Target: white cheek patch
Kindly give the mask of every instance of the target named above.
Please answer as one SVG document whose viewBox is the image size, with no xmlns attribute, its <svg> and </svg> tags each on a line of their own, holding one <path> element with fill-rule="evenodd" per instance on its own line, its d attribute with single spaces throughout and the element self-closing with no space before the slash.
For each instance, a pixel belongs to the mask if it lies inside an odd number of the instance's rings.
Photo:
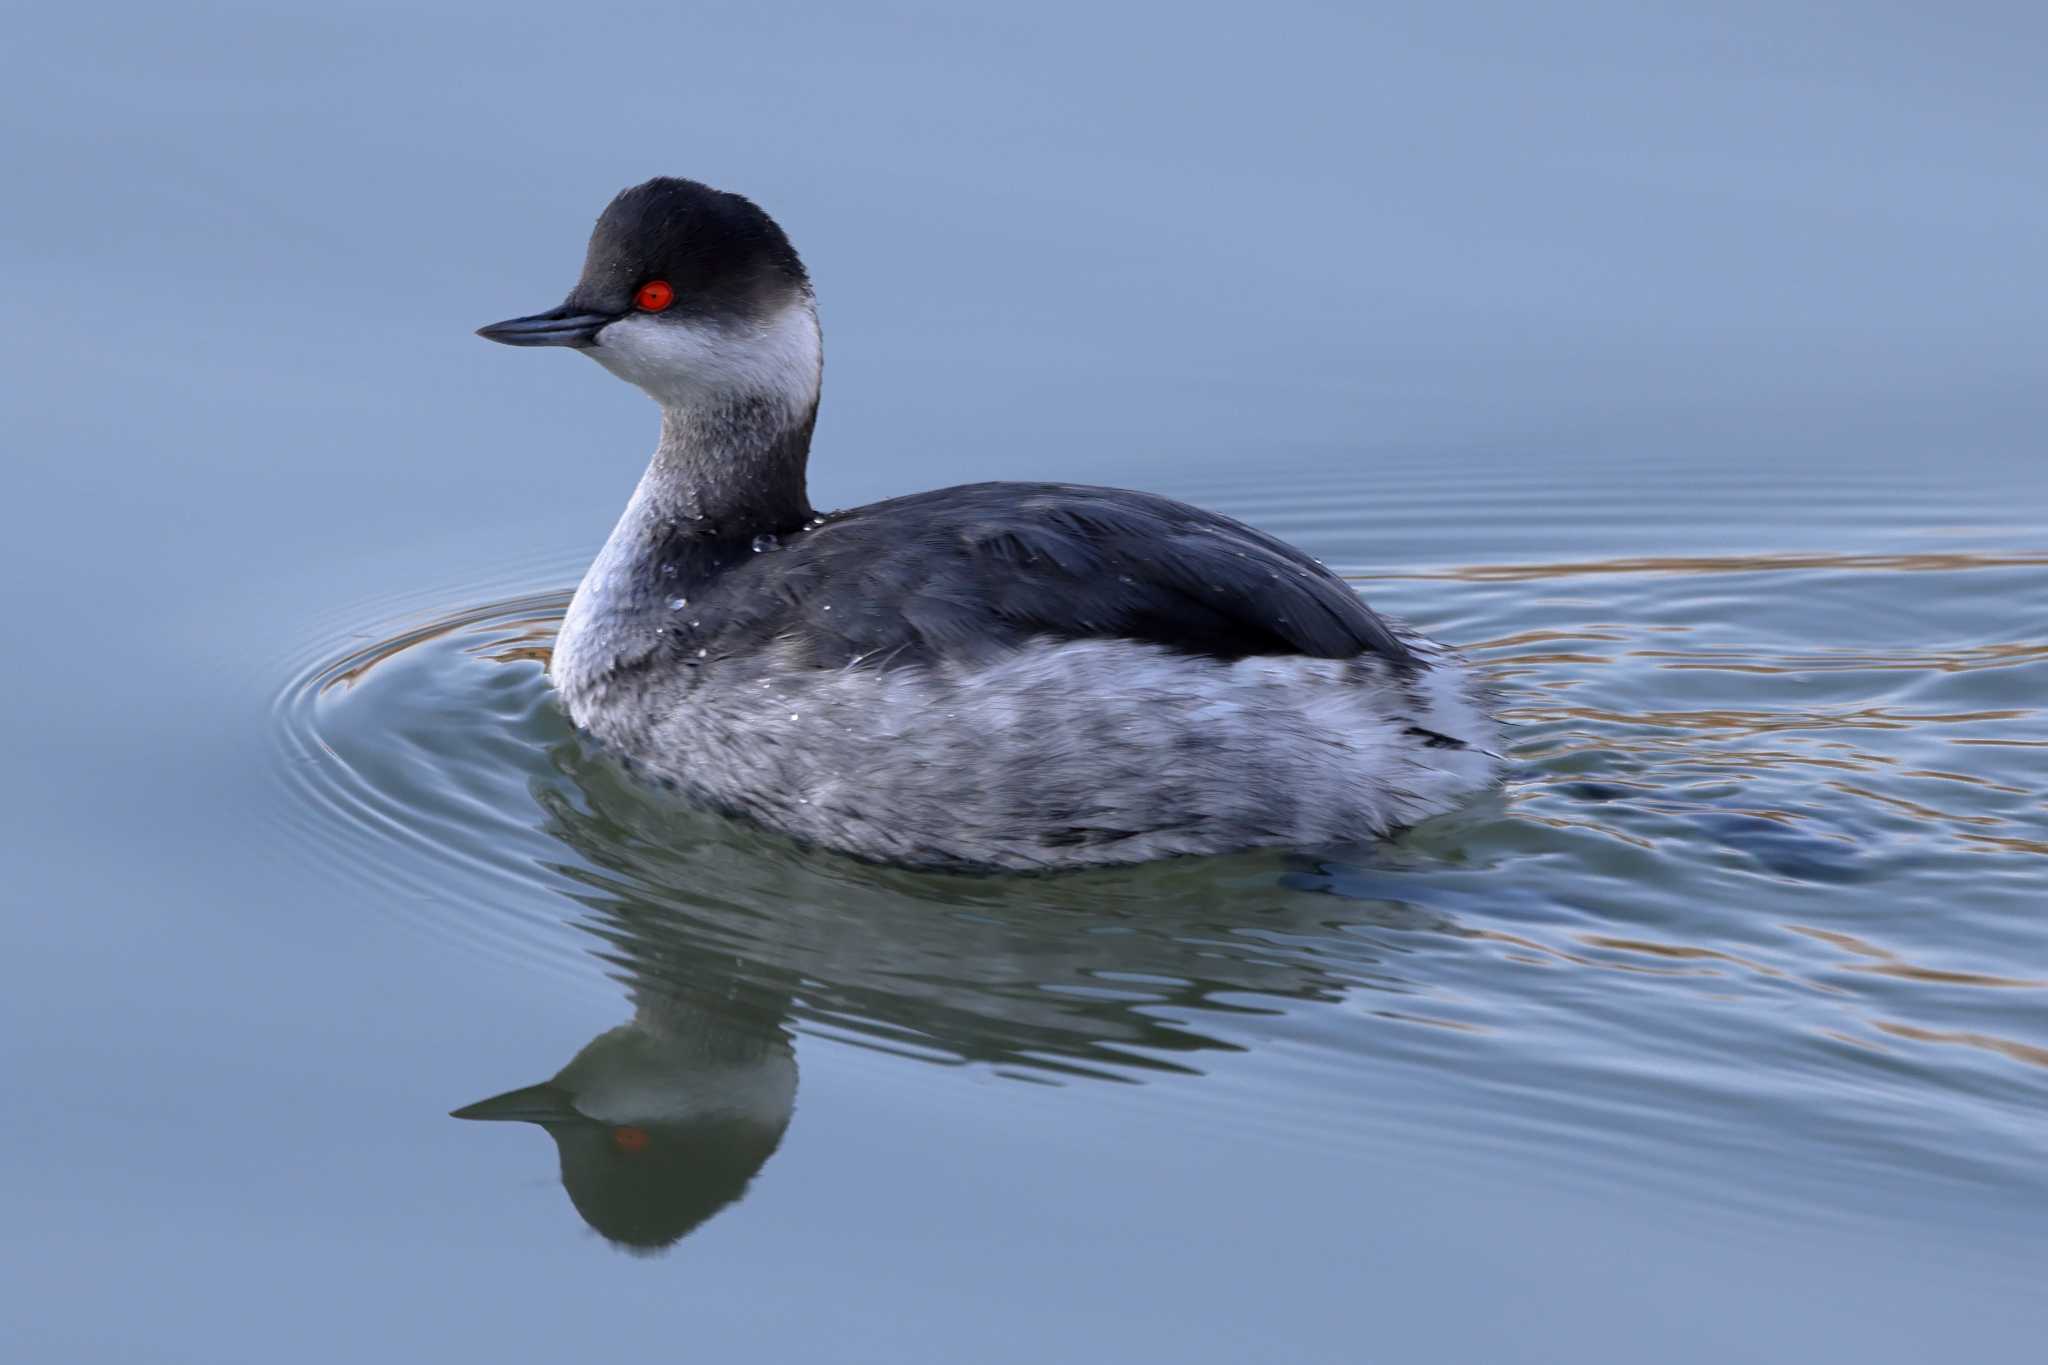
<svg viewBox="0 0 2048 1365">
<path fill-rule="evenodd" d="M 667 1068 L 593 1077 L 574 1097 L 574 1107 L 587 1117 L 605 1123 L 675 1122 L 723 1116 L 746 1119 L 766 1127 L 779 1127 L 787 1123 L 794 1106 L 796 1086 L 795 1061 L 786 1053 L 767 1052 L 759 1058 L 711 1065 L 687 1052 L 679 1052 Z"/>
<path fill-rule="evenodd" d="M 688 409 L 746 394 L 779 399 L 792 414 L 803 413 L 817 402 L 821 372 L 821 344 L 815 313 L 807 299 L 788 305 L 765 324 L 717 324 L 651 314 L 632 314 L 604 327 L 586 353 L 615 374 L 643 389 L 665 408 Z"/>
</svg>

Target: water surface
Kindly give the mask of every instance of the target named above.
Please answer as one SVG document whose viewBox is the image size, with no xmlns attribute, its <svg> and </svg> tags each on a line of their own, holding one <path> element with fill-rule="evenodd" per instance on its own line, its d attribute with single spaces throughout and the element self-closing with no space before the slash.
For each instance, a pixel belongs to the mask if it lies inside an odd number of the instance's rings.
<svg viewBox="0 0 2048 1365">
<path fill-rule="evenodd" d="M 1864 15 L 1853 30 L 1770 6 L 1661 18 L 1594 5 L 1395 16 L 1305 5 L 1161 23 L 1140 7 L 653 12 L 446 5 L 346 14 L 234 6 L 32 17 L 3 88 L 18 157 L 0 269 L 26 323 L 8 329 L 10 685 L 0 1156 L 0 1347 L 22 1360 L 709 1357 L 843 1360 L 1920 1359 L 2021 1354 L 2040 1340 L 2048 1074 L 2048 483 L 2039 17 Z M 824 507 L 981 477 L 1064 478 L 1156 488 L 1283 534 L 1496 673 L 1513 721 L 1513 779 L 1498 796 L 1380 847 L 1259 854 L 1034 880 L 905 874 L 810 851 L 647 794 L 566 726 L 542 674 L 567 593 L 630 489 L 655 421 L 645 402 L 577 358 L 488 348 L 468 328 L 559 299 L 604 196 L 658 170 L 752 191 L 787 223 L 820 282 L 830 358 L 813 493 Z"/>
</svg>

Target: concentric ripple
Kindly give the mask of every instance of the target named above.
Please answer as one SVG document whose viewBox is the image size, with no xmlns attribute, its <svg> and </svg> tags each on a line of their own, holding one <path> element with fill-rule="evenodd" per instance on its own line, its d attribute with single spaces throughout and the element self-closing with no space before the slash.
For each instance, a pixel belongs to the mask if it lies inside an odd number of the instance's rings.
<svg viewBox="0 0 2048 1365">
<path fill-rule="evenodd" d="M 1026 880 L 926 875 L 865 866 L 676 804 L 637 785 L 575 733 L 555 707 L 543 670 L 568 593 L 553 589 L 404 613 L 307 665 L 277 702 L 291 823 L 306 851 L 427 927 L 550 970 L 589 971 L 592 954 L 635 989 L 753 996 L 803 1030 L 934 1061 L 1038 1078 L 1231 1075 L 1209 1101 L 1318 1125 L 1408 1126 L 1443 1141 L 1543 1143 L 1563 1165 L 1681 1183 L 1738 1149 L 1777 1144 L 1771 1182 L 1743 1197 L 1835 1203 L 1879 1172 L 1971 1181 L 2009 1180 L 2048 1154 L 2036 1116 L 2048 1098 L 2048 809 L 2039 772 L 2048 740 L 2048 646 L 2012 603 L 2048 600 L 2048 554 L 1730 557 L 1484 566 L 1364 580 L 1374 603 L 1465 645 L 1509 690 L 1518 771 L 1499 799 L 1345 858 L 1259 855 Z M 1407 1109 L 1375 1109 L 1357 1099 L 1396 1074 Z"/>
</svg>

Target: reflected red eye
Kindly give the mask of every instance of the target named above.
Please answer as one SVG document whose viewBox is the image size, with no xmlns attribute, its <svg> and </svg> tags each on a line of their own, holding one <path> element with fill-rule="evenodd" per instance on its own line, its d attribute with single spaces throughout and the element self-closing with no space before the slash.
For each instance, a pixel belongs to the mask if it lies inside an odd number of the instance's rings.
<svg viewBox="0 0 2048 1365">
<path fill-rule="evenodd" d="M 636 305 L 640 310 L 650 312 L 659 312 L 668 308 L 674 302 L 674 290 L 668 282 L 661 280 L 654 280 L 643 284 L 637 292 L 635 298 Z"/>
</svg>

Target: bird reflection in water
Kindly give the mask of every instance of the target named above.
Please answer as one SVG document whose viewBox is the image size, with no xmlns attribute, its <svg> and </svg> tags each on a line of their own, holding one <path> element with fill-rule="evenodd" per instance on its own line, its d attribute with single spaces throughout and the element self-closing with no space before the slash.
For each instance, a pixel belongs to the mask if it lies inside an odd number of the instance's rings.
<svg viewBox="0 0 2048 1365">
<path fill-rule="evenodd" d="M 1130 1080 L 1167 1073 L 1200 1074 L 1191 1054 L 1244 1048 L 1245 1038 L 1225 1036 L 1231 1016 L 1285 1012 L 1288 1002 L 1335 1002 L 1362 988 L 1403 990 L 1368 941 L 1343 930 L 1364 923 L 1445 929 L 1399 903 L 1353 904 L 1284 888 L 1288 863 L 1273 856 L 1188 861 L 1047 879 L 967 878 L 867 867 L 827 854 L 800 854 L 774 836 L 661 803 L 571 742 L 554 755 L 567 783 L 538 791 L 549 833 L 577 855 L 553 870 L 574 882 L 580 925 L 630 995 L 633 1019 L 591 1041 L 553 1078 L 454 1110 L 455 1118 L 533 1122 L 557 1143 L 563 1185 L 582 1219 L 617 1246 L 646 1253 L 667 1248 L 741 1196 L 779 1146 L 794 1111 L 798 1077 L 791 1029 L 822 1025 L 838 1037 L 945 1064 L 979 1063 L 1005 1075 Z"/>
<path fill-rule="evenodd" d="M 597 1036 L 550 1080 L 507 1092 L 452 1111 L 457 1119 L 522 1121 L 542 1126 L 558 1147 L 562 1183 L 581 1218 L 610 1241 L 627 1249 L 652 1252 L 669 1246 L 740 1196 L 780 1143 L 795 1107 L 796 1065 L 789 1035 L 774 1018 L 639 991 L 634 1020 Z"/>
</svg>

